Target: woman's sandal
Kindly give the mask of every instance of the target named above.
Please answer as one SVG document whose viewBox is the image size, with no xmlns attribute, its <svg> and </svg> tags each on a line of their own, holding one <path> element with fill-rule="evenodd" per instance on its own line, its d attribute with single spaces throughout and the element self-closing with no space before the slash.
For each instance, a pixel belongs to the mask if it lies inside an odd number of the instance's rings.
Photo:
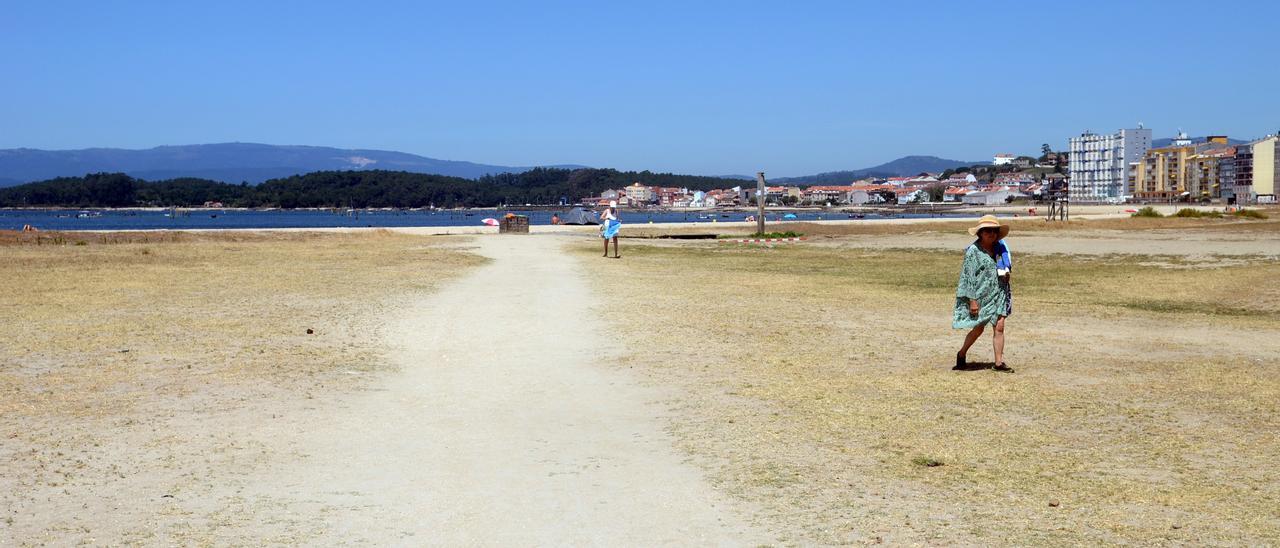
<svg viewBox="0 0 1280 548">
<path fill-rule="evenodd" d="M 992 369 L 995 371 L 1013 373 L 1014 369 L 1010 368 L 1006 363 L 1002 362 L 992 367 Z"/>
</svg>

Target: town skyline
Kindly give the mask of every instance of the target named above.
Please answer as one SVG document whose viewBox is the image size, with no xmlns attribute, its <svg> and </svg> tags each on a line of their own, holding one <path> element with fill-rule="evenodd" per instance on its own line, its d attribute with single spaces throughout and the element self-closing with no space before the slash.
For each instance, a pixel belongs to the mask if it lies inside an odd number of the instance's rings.
<svg viewBox="0 0 1280 548">
<path fill-rule="evenodd" d="M 1041 155 L 1040 148 L 1047 143 L 1054 151 L 1068 151 L 1070 139 L 1089 134 L 1104 134 L 1124 126 L 1117 126 L 1110 131 L 1087 129 L 1054 141 L 1045 141 L 1034 146 L 1029 143 L 995 149 L 980 157 L 961 157 L 924 151 L 918 151 L 866 165 L 848 165 L 829 170 L 800 173 L 778 173 L 766 171 L 770 178 L 796 179 L 843 171 L 868 171 L 885 164 L 912 158 L 930 158 L 969 165 L 998 162 L 1000 156 L 1037 158 Z M 650 166 L 621 167 L 592 165 L 575 162 L 542 162 L 520 167 L 498 165 L 476 158 L 434 158 L 428 153 L 403 150 L 380 150 L 369 147 L 351 147 L 346 151 L 368 151 L 417 155 L 435 161 L 475 164 L 476 168 L 489 167 L 508 169 L 512 172 L 537 167 L 590 167 L 716 177 L 753 177 L 746 169 L 738 172 L 690 173 Z M 166 148 L 201 147 L 232 145 L 244 145 L 288 148 L 295 147 L 324 149 L 341 147 L 311 143 L 262 143 L 242 141 L 221 143 L 169 143 L 140 148 L 95 146 L 72 149 L 43 149 L 25 146 L 11 147 L 9 151 L 32 150 L 47 152 L 76 152 L 104 150 L 117 150 L 127 152 L 140 152 Z M 1256 135 L 1244 135 L 1205 131 L 1189 133 L 1180 127 L 1167 135 L 1153 131 L 1153 139 L 1172 141 L 1180 135 L 1189 135 L 1196 140 L 1212 135 L 1219 135 L 1246 142 L 1280 134 L 1280 130 Z M 378 166 L 373 161 L 367 164 L 357 161 L 351 169 L 397 169 L 392 166 Z M 942 170 L 921 168 L 917 171 L 922 173 Z M 455 174 L 442 171 L 418 171 L 426 173 Z M 83 174 L 67 172 L 58 174 L 70 176 Z M 90 171 L 111 171 L 101 168 L 96 168 Z M 0 182 L 6 181 L 1 172 Z M 1134 126 L 1146 126 L 1140 123 Z"/>
</svg>

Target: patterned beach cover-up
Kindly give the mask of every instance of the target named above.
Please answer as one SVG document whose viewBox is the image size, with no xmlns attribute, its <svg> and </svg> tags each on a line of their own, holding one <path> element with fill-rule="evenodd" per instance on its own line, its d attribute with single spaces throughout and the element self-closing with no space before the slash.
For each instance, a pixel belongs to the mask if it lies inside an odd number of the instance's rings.
<svg viewBox="0 0 1280 548">
<path fill-rule="evenodd" d="M 996 260 L 974 244 L 967 247 L 956 294 L 955 307 L 953 313 L 953 329 L 971 329 L 981 324 L 994 325 L 1000 316 L 1004 315 L 1008 308 L 1006 293 L 1002 289 L 996 272 L 997 266 Z M 979 304 L 979 313 L 976 318 L 970 316 L 968 302 L 975 299 Z"/>
</svg>

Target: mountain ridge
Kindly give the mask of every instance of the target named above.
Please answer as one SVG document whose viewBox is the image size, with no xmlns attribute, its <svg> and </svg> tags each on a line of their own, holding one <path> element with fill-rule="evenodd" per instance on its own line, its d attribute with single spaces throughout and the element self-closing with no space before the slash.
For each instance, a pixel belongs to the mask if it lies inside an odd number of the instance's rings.
<svg viewBox="0 0 1280 548">
<path fill-rule="evenodd" d="M 860 169 L 827 172 L 804 176 L 776 178 L 770 181 L 780 184 L 847 184 L 855 180 L 870 177 L 886 177 L 909 176 L 925 172 L 938 173 L 959 167 L 989 164 L 989 160 L 972 162 L 953 160 L 927 155 L 908 155 L 879 165 Z"/>
<path fill-rule="evenodd" d="M 0 149 L 0 187 L 64 176 L 76 176 L 97 172 L 118 172 L 141 178 L 195 177 L 231 183 L 249 182 L 255 184 L 270 179 L 327 170 L 382 169 L 451 176 L 473 179 L 492 174 L 525 172 L 536 167 L 554 167 L 574 169 L 587 166 L 568 164 L 537 166 L 508 166 L 432 158 L 403 152 L 368 149 L 351 149 L 306 145 L 279 145 L 234 142 L 188 145 L 165 145 L 146 149 L 96 148 L 65 150 L 49 150 L 26 148 Z"/>
<path fill-rule="evenodd" d="M 477 179 L 485 175 L 525 172 L 536 167 L 579 169 L 587 166 L 568 164 L 536 166 L 507 166 L 456 160 L 443 160 L 404 152 L 361 148 L 353 149 L 308 145 L 276 145 L 256 143 L 232 142 L 189 145 L 166 145 L 143 149 L 100 147 L 65 150 L 49 150 L 29 148 L 0 149 L 0 188 L 60 177 L 72 177 L 101 172 L 124 173 L 140 179 L 159 180 L 189 177 L 229 183 L 260 183 L 264 181 L 321 171 L 344 170 L 389 170 Z M 941 172 L 949 168 L 989 163 L 960 161 L 925 155 L 909 155 L 871 167 L 769 179 L 770 184 L 844 184 L 866 177 L 908 176 L 924 172 Z M 722 177 L 750 183 L 754 176 L 734 174 Z"/>
</svg>

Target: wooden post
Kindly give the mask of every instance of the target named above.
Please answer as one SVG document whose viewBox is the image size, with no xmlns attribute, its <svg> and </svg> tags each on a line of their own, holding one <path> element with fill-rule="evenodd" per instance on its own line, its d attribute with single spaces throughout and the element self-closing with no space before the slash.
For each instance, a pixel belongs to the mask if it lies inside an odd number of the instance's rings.
<svg viewBox="0 0 1280 548">
<path fill-rule="evenodd" d="M 765 229 L 765 210 L 764 210 L 766 190 L 765 176 L 764 172 L 757 172 L 757 233 L 763 236 Z"/>
</svg>

